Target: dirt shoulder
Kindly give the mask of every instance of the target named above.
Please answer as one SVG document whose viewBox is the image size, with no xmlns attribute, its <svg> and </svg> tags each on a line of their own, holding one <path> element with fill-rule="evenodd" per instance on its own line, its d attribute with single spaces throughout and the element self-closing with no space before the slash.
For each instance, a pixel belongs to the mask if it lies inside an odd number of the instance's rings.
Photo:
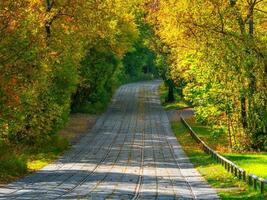
<svg viewBox="0 0 267 200">
<path fill-rule="evenodd" d="M 74 113 L 76 114 L 71 114 L 70 119 L 66 126 L 59 132 L 59 135 L 67 139 L 72 144 L 74 144 L 78 142 L 81 137 L 85 134 L 89 133 L 91 129 L 94 125 L 98 117 L 98 115 L 86 114 L 78 113 Z"/>
<path fill-rule="evenodd" d="M 166 111 L 168 116 L 168 117 L 170 121 L 171 122 L 180 121 L 180 115 L 182 115 L 186 120 L 186 118 L 190 118 L 194 116 L 194 112 L 192 108 L 188 107 L 189 108 L 177 109 L 168 110 Z"/>
</svg>

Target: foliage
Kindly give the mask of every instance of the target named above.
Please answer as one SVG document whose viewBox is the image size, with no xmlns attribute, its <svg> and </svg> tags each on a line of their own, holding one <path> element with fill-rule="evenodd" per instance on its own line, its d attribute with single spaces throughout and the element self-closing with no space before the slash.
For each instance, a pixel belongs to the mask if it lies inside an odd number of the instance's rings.
<svg viewBox="0 0 267 200">
<path fill-rule="evenodd" d="M 22 2 L 12 1 L 4 1 L 1 5 L 0 11 L 2 16 L 0 50 L 0 66 L 1 70 L 0 81 L 0 95 L 1 93 L 0 106 L 1 113 L 0 120 L 1 137 L 12 142 L 24 142 L 29 144 L 33 144 L 37 141 L 41 142 L 47 139 L 49 135 L 61 128 L 66 120 L 69 107 L 69 98 L 74 90 L 77 79 L 75 63 L 76 55 L 71 52 L 73 48 L 64 48 L 71 45 L 69 39 L 74 35 L 71 33 L 67 34 L 65 28 L 73 29 L 73 24 L 67 20 L 59 17 L 50 31 L 54 29 L 57 30 L 52 35 L 45 31 L 45 27 L 49 13 L 47 5 L 37 1 L 26 1 Z M 60 4 L 56 4 L 55 7 L 59 13 L 62 8 Z M 61 41 L 62 35 L 65 35 L 66 39 Z M 61 26 L 68 26 L 64 28 Z"/>
<path fill-rule="evenodd" d="M 57 158 L 67 149 L 68 149 L 69 145 L 68 141 L 64 137 L 53 136 L 43 144 L 38 146 L 27 146 L 19 144 L 13 145 L 15 144 L 7 144 L 3 142 L 0 143 L 0 183 L 7 183 L 11 181 L 15 180 L 19 177 L 24 177 L 27 173 L 35 171 L 40 169 Z"/>
<path fill-rule="evenodd" d="M 247 173 L 251 173 L 263 178 L 267 178 L 267 173 L 265 168 L 267 161 L 267 156 L 266 152 L 234 152 L 228 147 L 227 132 L 221 130 L 216 127 L 211 127 L 198 122 L 196 120 L 192 112 L 192 114 L 185 109 L 188 105 L 183 106 L 184 102 L 182 99 L 177 98 L 177 99 L 175 104 L 171 103 L 166 103 L 161 100 L 162 104 L 166 110 L 171 109 L 183 109 L 183 115 L 185 115 L 187 121 L 192 128 L 203 141 L 210 147 L 214 150 L 230 160 L 235 163 L 242 168 L 246 170 Z M 191 139 L 188 131 L 185 126 L 181 123 L 176 122 L 176 121 L 180 120 L 178 118 L 171 121 L 175 121 L 172 125 L 173 129 L 176 133 L 181 139 L 188 138 L 188 142 L 185 142 L 184 148 L 189 149 L 188 154 L 192 154 L 191 149 L 192 151 L 191 145 L 187 145 L 190 141 L 194 143 L 195 141 Z M 159 89 L 160 98 L 163 100 L 167 92 L 163 84 L 162 84 Z M 207 163 L 195 160 L 202 167 Z M 218 172 L 216 176 L 220 175 Z M 209 155 L 202 154 L 206 156 Z"/>
<path fill-rule="evenodd" d="M 155 34 L 170 48 L 168 57 L 171 67 L 170 71 L 171 79 L 177 84 L 183 87 L 183 93 L 188 101 L 193 102 L 198 119 L 203 122 L 216 126 L 222 130 L 227 130 L 229 139 L 229 145 L 234 148 L 243 149 L 266 149 L 267 135 L 266 131 L 267 117 L 267 91 L 266 75 L 267 71 L 266 64 L 266 37 L 266 2 L 260 0 L 238 1 L 226 0 L 214 1 L 210 0 L 178 1 L 168 0 L 166 1 L 148 1 L 147 8 L 149 15 L 148 19 L 150 23 L 154 25 Z"/>
<path fill-rule="evenodd" d="M 151 79 L 152 78 L 157 78 L 158 76 L 158 72 L 156 68 L 157 67 L 155 61 L 156 57 L 156 53 L 151 47 L 149 43 L 153 35 L 152 32 L 152 28 L 144 19 L 144 10 L 140 8 L 137 12 L 136 17 L 136 22 L 138 26 L 139 34 L 139 38 L 135 41 L 133 46 L 133 50 L 129 52 L 124 56 L 123 60 L 125 80 L 127 81 L 136 80 L 141 80 L 145 78 Z"/>
<path fill-rule="evenodd" d="M 116 73 L 119 69 L 119 63 L 117 57 L 109 50 L 103 49 L 99 49 L 99 46 L 98 49 L 94 48 L 90 49 L 86 55 L 81 62 L 80 75 L 81 79 L 80 83 L 76 93 L 73 98 L 73 105 L 75 110 L 75 106 L 80 106 L 85 105 L 89 103 L 94 104 L 98 102 L 107 103 L 109 100 L 113 90 L 116 85 L 115 79 Z"/>
<path fill-rule="evenodd" d="M 144 45 L 144 44 L 145 43 L 140 40 L 138 40 L 134 45 L 134 50 L 126 54 L 123 59 L 124 72 L 125 76 L 125 80 L 133 80 L 137 79 L 137 80 L 145 76 L 146 75 L 151 75 L 151 77 L 157 77 L 157 73 L 155 63 L 154 65 L 155 56 L 154 52 Z"/>
<path fill-rule="evenodd" d="M 171 62 L 170 55 L 170 47 L 167 43 L 162 40 L 155 30 L 157 30 L 158 23 L 155 19 L 153 14 L 155 10 L 152 8 L 150 8 L 150 4 L 149 4 L 145 6 L 146 9 L 145 14 L 146 12 L 146 17 L 145 19 L 148 27 L 150 27 L 149 32 L 148 46 L 154 51 L 156 55 L 155 60 L 156 69 L 159 75 L 163 80 L 165 84 L 168 88 L 168 94 L 166 97 L 165 101 L 168 102 L 174 102 L 175 100 L 174 91 L 174 87 L 175 87 L 173 79 L 171 78 L 170 69 Z M 157 1 L 156 4 L 158 3 Z"/>
<path fill-rule="evenodd" d="M 19 1 L 12 0 L 0 2 L 0 100 L 0 138 L 7 143 L 21 143 L 33 145 L 38 145 L 45 142 L 64 126 L 68 118 L 73 94 L 76 93 L 75 104 L 78 100 L 85 102 L 85 96 L 77 97 L 77 93 L 83 95 L 86 86 L 90 87 L 87 101 L 97 102 L 101 100 L 106 102 L 119 79 L 121 68 L 120 61 L 125 53 L 132 50 L 132 44 L 139 37 L 134 12 L 139 7 L 140 1 L 129 1 L 113 0 L 97 1 L 75 0 Z M 94 60 L 100 58 L 104 56 L 102 62 Z M 99 78 L 95 83 L 94 78 Z"/>
<path fill-rule="evenodd" d="M 183 99 L 185 98 L 182 97 L 176 87 L 174 90 L 174 94 L 175 100 L 174 102 L 169 102 L 167 101 L 168 97 L 168 89 L 164 83 L 162 83 L 159 87 L 159 96 L 160 94 L 161 103 L 167 111 L 168 110 L 177 110 L 182 109 L 188 107 L 190 107 L 190 104 Z"/>
</svg>

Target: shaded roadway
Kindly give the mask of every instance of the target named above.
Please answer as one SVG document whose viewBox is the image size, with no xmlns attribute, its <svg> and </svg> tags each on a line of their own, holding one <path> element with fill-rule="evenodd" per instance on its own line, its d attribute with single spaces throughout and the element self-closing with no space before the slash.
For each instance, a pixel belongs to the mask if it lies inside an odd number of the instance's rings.
<svg viewBox="0 0 267 200">
<path fill-rule="evenodd" d="M 45 167 L 41 170 L 3 188 L 0 188 L 0 199 L 120 199 L 218 199 L 216 192 L 212 189 L 194 168 L 181 148 L 173 134 L 166 113 L 160 104 L 160 102 L 157 92 L 159 81 L 149 81 L 123 85 L 118 89 L 107 112 L 100 117 L 91 131 L 87 134 L 68 152 L 55 162 Z"/>
</svg>

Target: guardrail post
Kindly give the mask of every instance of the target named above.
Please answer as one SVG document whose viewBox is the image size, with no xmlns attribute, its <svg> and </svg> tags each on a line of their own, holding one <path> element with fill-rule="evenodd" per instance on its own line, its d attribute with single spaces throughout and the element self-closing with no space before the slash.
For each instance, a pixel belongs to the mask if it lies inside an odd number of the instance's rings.
<svg viewBox="0 0 267 200">
<path fill-rule="evenodd" d="M 260 188 L 262 195 L 264 192 L 264 182 L 262 181 L 260 181 Z"/>
<path fill-rule="evenodd" d="M 261 194 L 264 194 L 265 190 L 265 184 L 267 184 L 267 180 L 262 178 L 258 178 L 260 185 L 260 190 Z"/>
<path fill-rule="evenodd" d="M 243 179 L 246 183 L 246 171 L 243 171 Z"/>
<path fill-rule="evenodd" d="M 251 174 L 248 174 L 248 181 L 249 185 L 252 185 L 252 178 Z"/>
<path fill-rule="evenodd" d="M 238 172 L 239 170 L 238 176 L 239 174 L 239 179 L 242 179 L 242 172 L 239 168 Z"/>
<path fill-rule="evenodd" d="M 235 169 L 234 167 L 235 170 L 235 173 L 234 173 L 237 178 L 237 167 L 235 165 Z"/>
<path fill-rule="evenodd" d="M 257 180 L 254 176 L 253 178 L 253 185 L 255 190 L 257 190 Z"/>
</svg>

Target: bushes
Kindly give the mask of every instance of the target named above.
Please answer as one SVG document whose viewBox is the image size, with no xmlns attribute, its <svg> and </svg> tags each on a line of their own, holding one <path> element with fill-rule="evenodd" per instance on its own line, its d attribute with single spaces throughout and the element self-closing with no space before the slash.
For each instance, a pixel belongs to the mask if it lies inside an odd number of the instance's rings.
<svg viewBox="0 0 267 200">
<path fill-rule="evenodd" d="M 152 79 L 153 77 L 157 77 L 157 73 L 155 63 L 154 64 L 155 57 L 155 53 L 147 47 L 145 46 L 143 41 L 142 40 L 138 40 L 135 44 L 134 46 L 134 50 L 133 51 L 126 54 L 123 59 L 124 72 L 125 76 L 125 80 L 133 81 L 137 80 Z"/>
<path fill-rule="evenodd" d="M 61 26 L 53 26 L 57 31 L 48 37 L 43 26 L 45 13 L 45 4 L 36 1 L 32 2 L 28 1 L 21 2 L 9 1 L 5 1 L 0 7 L 0 14 L 3 20 L 3 25 L 1 22 L 0 43 L 0 108 L 0 138 L 7 143 L 21 143 L 31 145 L 44 142 L 59 129 L 61 128 L 66 120 L 69 111 L 70 97 L 76 86 L 77 78 L 77 73 L 76 58 L 71 49 L 69 40 L 71 34 L 59 40 L 64 31 L 62 25 L 67 24 L 63 19 Z M 35 7 L 39 7 L 39 10 L 32 11 Z M 69 46 L 69 48 L 62 50 L 65 46 Z"/>
<path fill-rule="evenodd" d="M 1 151 L 0 158 L 0 182 L 5 182 L 15 177 L 21 176 L 27 172 L 27 166 L 25 158 L 17 156 L 11 148 L 2 142 L 0 142 L 0 153 Z"/>
<path fill-rule="evenodd" d="M 21 143 L 31 144 L 44 141 L 62 127 L 67 119 L 69 111 L 70 97 L 76 86 L 75 85 L 77 81 L 74 73 L 76 69 L 73 64 L 69 61 L 60 64 L 54 63 L 43 63 L 43 61 L 33 59 L 31 64 L 20 58 L 17 65 L 16 62 L 11 69 L 8 66 L 3 69 L 1 78 L 3 85 L 1 85 L 3 99 L 1 97 L 1 117 L 0 126 L 3 131 L 0 135 L 6 140 Z M 18 69 L 18 65 L 25 67 L 16 72 L 14 71 Z M 7 74 L 13 74 L 9 78 Z"/>
<path fill-rule="evenodd" d="M 138 38 L 139 32 L 136 17 L 136 10 L 143 1 L 115 1 L 111 0 L 95 1 L 80 0 L 44 1 L 32 1 L 28 0 L 22 1 L 9 0 L 0 3 L 0 139 L 2 143 L 0 168 L 6 169 L 17 166 L 18 175 L 25 173 L 25 161 L 21 156 L 30 148 L 36 152 L 44 150 L 48 147 L 53 150 L 55 146 L 66 146 L 62 144 L 51 144 L 52 141 L 57 141 L 57 133 L 68 120 L 70 109 L 74 111 L 97 112 L 104 109 L 110 99 L 115 87 L 125 80 L 125 76 L 122 61 L 125 54 L 133 50 L 132 46 Z M 142 67 L 151 71 L 151 52 L 144 48 L 150 60 Z M 49 150 L 43 154 L 49 157 Z M 34 154 L 31 150 L 28 154 Z M 10 152 L 4 149 L 8 148 Z"/>
<path fill-rule="evenodd" d="M 37 146 L 45 143 L 62 127 L 68 119 L 71 103 L 74 109 L 79 110 L 79 107 L 90 105 L 105 107 L 101 104 L 107 104 L 114 88 L 118 83 L 122 68 L 120 61 L 125 53 L 131 49 L 132 44 L 138 35 L 133 9 L 136 9 L 137 3 L 127 4 L 123 2 L 118 2 L 114 5 L 110 0 L 90 2 L 84 0 L 78 1 L 27 1 L 17 1 L 11 0 L 0 3 L 0 115 L 0 138 L 6 143 L 33 145 Z M 72 96 L 74 101 L 72 104 Z"/>
<path fill-rule="evenodd" d="M 190 2 L 186 1 L 171 1 L 160 1 L 147 3 L 148 19 L 154 27 L 156 37 L 169 48 L 167 56 L 169 71 L 169 78 L 181 87 L 186 100 L 191 102 L 194 106 L 198 119 L 215 127 L 221 130 L 227 130 L 229 139 L 229 146 L 234 148 L 252 150 L 262 150 L 267 148 L 266 143 L 266 131 L 267 119 L 266 115 L 267 105 L 267 95 L 266 91 L 267 87 L 266 49 L 266 24 L 264 21 L 264 15 L 262 11 L 266 7 L 266 3 L 260 0 L 250 1 L 217 1 L 203 0 Z"/>
<path fill-rule="evenodd" d="M 55 159 L 65 151 L 69 146 L 68 141 L 64 138 L 54 135 L 45 141 L 41 144 L 40 142 L 32 146 L 20 144 L 8 144 L 2 141 L 0 143 L 0 183 L 6 183 L 10 181 L 14 180 L 19 177 L 22 177 L 28 173 L 28 172 L 37 170 L 41 168 L 49 163 Z"/>
<path fill-rule="evenodd" d="M 117 73 L 120 73 L 119 61 L 115 54 L 109 49 L 101 48 L 101 43 L 98 46 L 90 49 L 82 60 L 81 62 L 80 75 L 80 82 L 77 89 L 76 93 L 73 95 L 72 108 L 75 111 L 91 111 L 89 107 L 97 107 L 102 110 L 101 107 L 105 107 L 105 106 L 109 101 L 114 89 L 117 85 L 118 82 L 117 77 Z"/>
</svg>

